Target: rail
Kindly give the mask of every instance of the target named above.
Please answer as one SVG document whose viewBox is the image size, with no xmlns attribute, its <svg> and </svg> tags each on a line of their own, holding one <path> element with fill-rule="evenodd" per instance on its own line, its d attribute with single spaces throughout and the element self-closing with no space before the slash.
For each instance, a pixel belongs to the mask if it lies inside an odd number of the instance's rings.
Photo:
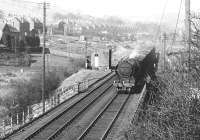
<svg viewBox="0 0 200 140">
<path fill-rule="evenodd" d="M 72 118 L 73 119 L 71 119 L 65 123 L 51 135 L 46 139 L 51 140 L 52 140 L 56 138 L 58 136 L 59 136 L 60 133 L 68 126 L 77 118 L 87 109 L 91 106 L 92 106 L 94 102 L 102 96 L 104 95 L 102 94 L 104 94 L 113 86 L 112 85 L 108 86 L 105 90 L 104 88 L 104 91 L 100 94 L 93 100 L 91 101 L 93 102 L 91 102 L 81 110 L 75 114 Z"/>
<path fill-rule="evenodd" d="M 107 90 L 111 88 L 111 86 L 109 83 L 109 87 L 104 81 L 104 83 L 96 87 L 90 91 L 84 96 L 78 100 L 78 101 L 64 109 L 64 110 L 57 114 L 52 118 L 47 121 L 49 122 L 47 122 L 39 128 L 38 128 L 28 136 L 25 138 L 23 138 L 27 140 L 32 139 L 46 139 L 46 136 L 56 132 L 56 136 L 57 136 L 58 132 L 60 133 L 65 126 L 70 125 L 70 123 L 80 115 L 86 110 L 87 110 L 89 106 L 90 106 L 100 97 L 104 94 L 105 94 Z M 113 77 L 109 77 L 106 81 L 111 80 L 109 79 Z M 59 127 L 63 125 L 64 123 L 64 126 L 59 129 Z M 96 90 L 99 90 L 97 93 Z M 101 89 L 102 87 L 103 89 L 103 90 Z M 59 131 L 57 131 L 58 129 Z M 78 108 L 80 109 L 77 109 Z"/>
<path fill-rule="evenodd" d="M 83 92 L 103 79 L 108 76 L 112 74 L 112 72 L 111 72 L 99 78 L 94 78 L 86 80 L 82 82 L 78 82 L 75 84 L 68 87 L 60 88 L 54 91 L 55 92 L 53 96 L 50 97 L 45 100 L 45 113 L 42 112 L 42 103 L 37 104 L 29 106 L 24 110 L 20 112 L 18 112 L 14 114 L 9 116 L 5 119 L 3 121 L 0 125 L 0 138 L 5 138 L 10 136 L 16 132 L 19 131 L 25 127 L 32 123 L 38 119 L 42 117 L 62 104 L 82 92 Z"/>
<path fill-rule="evenodd" d="M 119 116 L 124 107 L 128 100 L 130 96 L 130 94 L 128 95 L 123 95 L 122 94 L 123 98 L 119 97 L 122 95 L 118 94 L 115 94 L 106 105 L 99 113 L 96 117 L 82 133 L 77 139 L 78 140 L 83 140 L 93 128 L 98 122 L 99 120 L 99 124 L 107 124 L 101 126 L 103 131 L 102 135 L 100 136 L 97 136 L 96 132 L 97 132 L 96 130 L 94 131 L 93 138 L 98 139 L 106 139 L 106 138 L 108 134 L 112 128 L 112 127 Z M 111 109 L 117 109 L 115 108 L 120 107 L 116 110 L 118 111 L 112 111 L 112 113 L 115 115 L 109 117 L 108 112 L 111 112 Z M 113 105 L 117 103 L 115 102 L 120 100 L 121 101 L 122 99 L 122 102 L 115 105 Z M 98 135 L 102 132 L 101 131 L 98 127 Z M 110 111 L 109 109 L 110 107 Z M 107 111 L 107 115 L 106 113 Z M 88 139 L 90 139 L 89 137 Z M 103 116 L 104 115 L 106 116 Z"/>
</svg>

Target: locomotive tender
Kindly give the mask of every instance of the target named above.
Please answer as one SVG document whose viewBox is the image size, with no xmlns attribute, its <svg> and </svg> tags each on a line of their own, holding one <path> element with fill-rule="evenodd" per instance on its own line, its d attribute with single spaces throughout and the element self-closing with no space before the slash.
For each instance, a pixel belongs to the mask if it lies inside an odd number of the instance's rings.
<svg viewBox="0 0 200 140">
<path fill-rule="evenodd" d="M 159 59 L 159 54 L 155 52 L 155 48 L 153 48 L 145 57 L 144 59 L 138 58 L 139 57 L 133 58 L 129 58 L 120 60 L 115 68 L 115 72 L 118 78 L 116 82 L 115 80 L 113 84 L 117 89 L 117 90 L 121 92 L 136 93 L 140 92 L 141 88 L 143 87 L 145 83 L 150 81 L 150 79 L 154 79 L 156 78 L 155 73 L 157 71 L 157 67 Z"/>
</svg>

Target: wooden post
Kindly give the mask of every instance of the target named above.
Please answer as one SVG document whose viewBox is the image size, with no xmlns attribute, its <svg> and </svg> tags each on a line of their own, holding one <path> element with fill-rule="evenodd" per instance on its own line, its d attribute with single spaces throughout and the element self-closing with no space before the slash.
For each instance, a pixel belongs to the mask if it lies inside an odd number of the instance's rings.
<svg viewBox="0 0 200 140">
<path fill-rule="evenodd" d="M 112 46 L 110 46 L 109 51 L 109 68 L 111 71 L 112 67 Z"/>
<path fill-rule="evenodd" d="M 51 98 L 51 109 L 53 106 L 53 95 Z"/>
<path fill-rule="evenodd" d="M 56 105 L 56 100 L 55 96 L 53 96 L 53 101 L 55 107 Z"/>
<path fill-rule="evenodd" d="M 13 130 L 13 120 L 11 115 L 10 121 L 11 125 L 10 123 L 11 129 L 12 132 Z"/>
<path fill-rule="evenodd" d="M 30 116 L 30 110 L 28 105 L 27 110 L 27 117 L 29 122 L 29 116 L 30 118 L 29 114 Z"/>
<path fill-rule="evenodd" d="M 22 124 L 26 123 L 25 122 L 25 114 L 23 110 L 22 115 Z"/>
<path fill-rule="evenodd" d="M 60 103 L 60 94 L 58 92 L 57 96 L 58 100 L 57 101 L 59 105 Z"/>
<path fill-rule="evenodd" d="M 43 111 L 44 114 L 45 110 L 45 50 L 46 36 L 46 2 L 44 2 L 43 7 L 43 56 L 42 54 L 43 58 L 42 56 L 43 62 L 43 66 L 42 69 L 43 67 L 42 72 L 42 99 Z"/>
<path fill-rule="evenodd" d="M 5 125 L 5 120 L 3 120 L 3 136 L 5 136 L 6 132 L 6 127 L 5 129 L 6 125 L 5 127 L 6 123 Z"/>
<path fill-rule="evenodd" d="M 17 126 L 19 123 L 19 114 L 17 112 Z"/>
<path fill-rule="evenodd" d="M 89 86 L 89 80 L 87 80 L 86 83 L 86 90 Z"/>
<path fill-rule="evenodd" d="M 190 19 L 191 21 L 190 6 L 190 0 L 185 0 L 185 25 L 186 39 L 186 47 L 187 47 L 189 52 L 188 59 L 188 74 L 190 73 L 191 67 L 190 69 L 191 65 L 191 24 Z"/>
<path fill-rule="evenodd" d="M 15 46 L 15 56 L 17 52 L 17 37 L 14 37 L 15 44 L 14 42 Z"/>
<path fill-rule="evenodd" d="M 86 40 L 85 45 L 85 68 L 87 69 L 88 66 L 87 61 L 87 44 L 88 46 L 87 42 L 87 38 L 85 36 L 85 42 Z"/>
<path fill-rule="evenodd" d="M 163 70 L 165 73 L 166 63 L 166 41 L 167 37 L 166 33 L 163 33 Z"/>
<path fill-rule="evenodd" d="M 77 85 L 77 93 L 81 92 L 80 91 L 80 82 L 78 82 Z"/>
</svg>

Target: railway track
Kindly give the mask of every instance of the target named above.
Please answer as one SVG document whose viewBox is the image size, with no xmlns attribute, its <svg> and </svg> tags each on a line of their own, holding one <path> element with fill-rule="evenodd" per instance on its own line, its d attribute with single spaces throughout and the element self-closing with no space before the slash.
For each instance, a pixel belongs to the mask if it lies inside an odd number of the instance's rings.
<svg viewBox="0 0 200 140">
<path fill-rule="evenodd" d="M 106 80 L 102 85 L 98 86 L 93 90 L 90 92 L 85 96 L 81 98 L 76 102 L 67 108 L 62 112 L 52 119 L 50 120 L 44 125 L 36 130 L 24 139 L 26 140 L 35 139 L 35 140 L 46 139 L 53 139 L 57 137 L 65 128 L 69 126 L 80 116 L 85 112 L 93 105 L 97 102 L 105 95 L 106 95 L 107 91 L 111 89 L 112 85 L 112 83 L 115 77 L 113 76 L 112 76 Z"/>
<path fill-rule="evenodd" d="M 110 99 L 110 100 L 105 106 L 99 113 L 96 117 L 82 133 L 78 136 L 77 140 L 102 140 L 106 139 L 107 136 L 111 130 L 115 122 L 119 116 L 124 107 L 128 100 L 130 95 L 121 94 L 117 94 Z"/>
<path fill-rule="evenodd" d="M 75 94 L 75 95 L 69 98 L 60 104 L 45 112 L 45 113 L 38 117 L 34 119 L 28 123 L 22 126 L 15 130 L 11 133 L 5 136 L 3 139 L 11 139 L 16 137 L 22 134 L 20 133 L 25 130 L 25 131 L 29 129 L 32 126 L 38 123 L 40 120 L 45 119 L 46 116 L 50 116 L 53 115 L 54 112 L 56 112 L 62 108 L 69 105 L 71 101 L 76 100 L 78 98 L 80 98 L 80 94 Z M 112 77 L 113 73 L 111 72 L 100 78 L 89 86 L 87 93 L 84 94 L 86 94 L 92 92 L 99 86 L 103 83 L 102 82 L 106 81 Z M 81 97 L 86 95 L 81 94 Z M 25 138 L 19 138 L 19 140 L 20 140 Z"/>
</svg>

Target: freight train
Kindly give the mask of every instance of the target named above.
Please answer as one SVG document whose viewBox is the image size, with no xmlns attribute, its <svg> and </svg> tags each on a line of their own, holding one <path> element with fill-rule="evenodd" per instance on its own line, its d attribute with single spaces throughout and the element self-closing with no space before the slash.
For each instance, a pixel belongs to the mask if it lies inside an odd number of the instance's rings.
<svg viewBox="0 0 200 140">
<path fill-rule="evenodd" d="M 120 60 L 115 68 L 115 72 L 117 76 L 118 77 L 116 81 L 114 81 L 113 85 L 117 88 L 118 92 L 133 93 L 139 93 L 141 89 L 144 85 L 145 83 L 150 81 L 150 79 L 155 79 L 156 77 L 155 73 L 157 70 L 159 58 L 159 53 L 156 53 L 155 48 L 154 48 L 143 58 L 145 59 L 133 58 L 128 58 Z"/>
</svg>

